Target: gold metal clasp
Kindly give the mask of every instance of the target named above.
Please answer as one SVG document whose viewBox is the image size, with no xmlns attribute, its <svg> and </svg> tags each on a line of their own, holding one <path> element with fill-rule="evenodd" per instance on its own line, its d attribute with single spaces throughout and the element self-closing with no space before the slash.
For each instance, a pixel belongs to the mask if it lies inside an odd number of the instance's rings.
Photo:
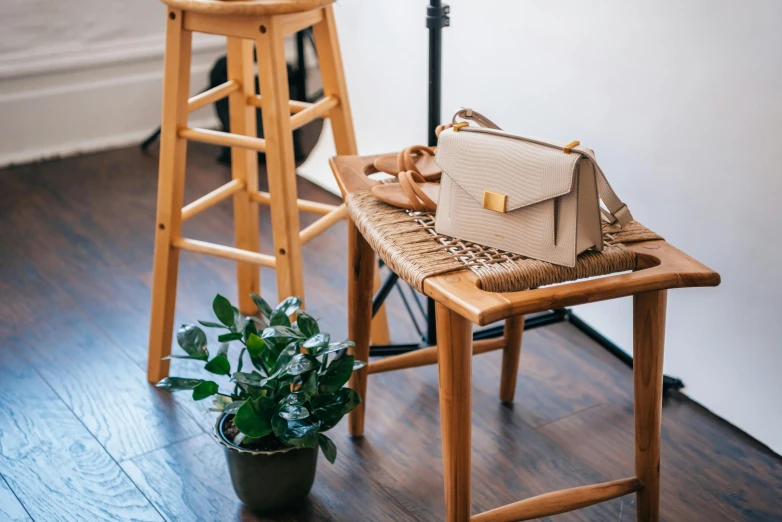
<svg viewBox="0 0 782 522">
<path fill-rule="evenodd" d="M 493 192 L 485 190 L 483 200 L 483 208 L 497 212 L 502 213 L 506 213 L 506 207 L 507 195 Z"/>
<path fill-rule="evenodd" d="M 468 126 L 469 126 L 469 122 L 460 122 L 455 124 L 451 127 L 453 128 L 454 132 L 458 132 L 461 128 Z"/>
<path fill-rule="evenodd" d="M 580 141 L 576 140 L 575 140 L 565 146 L 563 149 L 564 154 L 568 154 L 570 153 L 572 149 L 580 145 Z"/>
</svg>

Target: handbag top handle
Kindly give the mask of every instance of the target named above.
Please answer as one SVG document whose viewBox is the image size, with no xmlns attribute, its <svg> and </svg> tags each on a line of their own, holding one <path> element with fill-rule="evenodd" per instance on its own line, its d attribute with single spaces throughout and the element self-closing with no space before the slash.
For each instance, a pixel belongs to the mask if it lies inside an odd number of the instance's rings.
<svg viewBox="0 0 782 522">
<path fill-rule="evenodd" d="M 608 210 L 601 208 L 602 216 L 611 224 L 619 223 L 622 227 L 631 222 L 633 218 L 627 206 L 621 201 L 612 188 L 592 152 L 587 149 L 580 147 L 580 143 L 576 141 L 564 146 L 558 145 L 540 140 L 511 134 L 503 132 L 492 132 L 477 128 L 469 128 L 473 132 L 489 132 L 495 135 L 524 141 L 561 150 L 566 154 L 575 152 L 591 161 L 597 174 L 597 186 L 600 197 Z M 453 131 L 458 132 L 470 126 L 468 121 L 457 121 L 458 119 L 475 121 L 480 127 L 494 131 L 501 131 L 501 128 L 485 116 L 469 108 L 463 108 L 455 113 L 452 119 Z"/>
</svg>

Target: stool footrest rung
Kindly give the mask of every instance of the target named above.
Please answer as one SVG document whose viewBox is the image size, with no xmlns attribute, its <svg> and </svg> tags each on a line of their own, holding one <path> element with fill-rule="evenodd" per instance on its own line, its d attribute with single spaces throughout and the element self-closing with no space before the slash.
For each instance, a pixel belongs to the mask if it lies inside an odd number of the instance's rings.
<svg viewBox="0 0 782 522">
<path fill-rule="evenodd" d="M 275 268 L 276 260 L 274 256 L 248 251 L 243 249 L 196 240 L 179 237 L 172 240 L 172 246 L 178 249 L 244 262 L 271 268 Z"/>
<path fill-rule="evenodd" d="M 367 365 L 367 370 L 369 374 L 379 373 L 434 364 L 438 363 L 437 346 L 430 346 L 410 352 L 398 355 L 390 356 L 377 361 L 371 362 Z M 504 337 L 495 338 L 473 341 L 473 355 L 476 355 L 503 348 L 507 342 Z"/>
<path fill-rule="evenodd" d="M 301 199 L 297 199 L 297 210 L 325 215 L 330 213 L 339 208 L 339 206 Z M 250 192 L 249 195 L 250 199 L 259 203 L 269 205 L 272 198 L 268 192 L 259 191 L 257 192 Z"/>
<path fill-rule="evenodd" d="M 303 111 L 313 106 L 315 104 L 306 102 L 294 100 L 289 100 L 289 109 L 291 114 L 295 114 Z M 262 101 L 262 95 L 251 95 L 246 98 L 246 104 L 262 109 L 263 108 Z"/>
<path fill-rule="evenodd" d="M 299 236 L 301 244 L 305 244 L 339 221 L 348 217 L 346 205 L 344 203 L 339 206 L 304 229 L 300 231 Z"/>
<path fill-rule="evenodd" d="M 238 179 L 234 179 L 194 201 L 182 208 L 181 220 L 185 221 L 204 211 L 245 188 L 244 182 Z"/>
<path fill-rule="evenodd" d="M 333 95 L 325 97 L 314 103 L 309 107 L 301 111 L 294 114 L 291 118 L 291 127 L 293 131 L 305 125 L 318 118 L 326 115 L 339 104 L 339 99 Z"/>
<path fill-rule="evenodd" d="M 264 139 L 207 129 L 183 127 L 179 129 L 178 136 L 185 139 L 230 147 L 238 147 L 264 152 L 266 151 L 266 143 Z"/>
<path fill-rule="evenodd" d="M 641 490 L 643 486 L 641 480 L 636 477 L 632 477 L 613 481 L 566 489 L 540 495 L 479 514 L 470 518 L 470 522 L 514 522 L 550 516 L 582 508 Z"/>
<path fill-rule="evenodd" d="M 192 112 L 227 96 L 241 87 L 238 81 L 234 80 L 230 80 L 226 82 L 192 97 L 188 101 L 188 112 Z"/>
</svg>

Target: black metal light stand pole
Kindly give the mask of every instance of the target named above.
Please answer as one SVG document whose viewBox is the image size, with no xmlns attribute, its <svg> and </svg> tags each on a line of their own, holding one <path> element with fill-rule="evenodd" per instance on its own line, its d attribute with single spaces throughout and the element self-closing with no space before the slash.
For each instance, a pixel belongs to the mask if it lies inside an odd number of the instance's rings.
<svg viewBox="0 0 782 522">
<path fill-rule="evenodd" d="M 427 133 L 429 146 L 437 146 L 437 137 L 434 129 L 441 124 L 442 88 L 442 29 L 450 25 L 450 7 L 446 4 L 442 4 L 440 0 L 430 0 L 430 4 L 427 9 L 426 25 L 429 32 L 428 103 L 428 122 Z M 433 299 L 427 297 L 427 325 L 425 342 L 429 345 L 435 345 L 437 341 L 435 311 L 435 303 Z"/>
</svg>

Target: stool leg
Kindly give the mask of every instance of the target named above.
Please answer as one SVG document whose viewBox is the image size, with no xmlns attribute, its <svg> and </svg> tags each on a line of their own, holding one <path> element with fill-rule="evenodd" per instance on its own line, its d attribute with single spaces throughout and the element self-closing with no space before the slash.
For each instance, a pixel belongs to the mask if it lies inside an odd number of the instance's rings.
<svg viewBox="0 0 782 522">
<path fill-rule="evenodd" d="M 261 18 L 256 50 L 260 89 L 262 100 L 262 114 L 266 152 L 266 163 L 269 187 L 271 219 L 276 261 L 278 295 L 281 300 L 289 296 L 304 297 L 301 245 L 299 237 L 300 227 L 297 199 L 297 182 L 290 117 L 288 78 L 284 47 L 284 32 L 277 17 Z"/>
<path fill-rule="evenodd" d="M 330 112 L 329 117 L 332 127 L 336 150 L 338 155 L 358 155 L 350 106 L 335 21 L 332 6 L 328 6 L 323 9 L 323 19 L 313 26 L 313 30 L 320 67 L 324 92 L 325 96 L 336 95 L 341 103 Z M 390 344 L 390 336 L 385 306 L 382 306 L 372 320 L 372 343 L 378 345 Z M 381 285 L 379 271 L 376 271 L 374 284 L 376 291 Z"/>
<path fill-rule="evenodd" d="M 634 358 L 633 363 L 635 427 L 635 462 L 636 476 L 643 482 L 643 487 L 637 494 L 637 521 L 642 522 L 655 522 L 659 520 L 661 409 L 662 405 L 663 359 L 667 291 L 653 291 L 634 295 Z"/>
<path fill-rule="evenodd" d="M 472 350 L 472 326 L 469 321 L 439 303 L 436 303 L 436 321 L 438 344 L 439 389 L 446 513 L 446 522 L 468 522 L 470 517 L 471 428 L 471 372 Z"/>
<path fill-rule="evenodd" d="M 257 137 L 256 118 L 256 108 L 246 104 L 247 97 L 255 94 L 255 89 L 252 41 L 229 37 L 227 41 L 227 65 L 228 79 L 238 81 L 242 87 L 228 96 L 230 127 L 230 133 L 253 137 Z M 235 147 L 231 151 L 232 177 L 245 183 L 246 191 L 240 191 L 233 196 L 234 210 L 235 245 L 239 248 L 254 252 L 260 252 L 258 203 L 249 199 L 248 193 L 258 192 L 258 156 L 256 151 Z M 254 314 L 257 310 L 250 296 L 251 293 L 260 294 L 260 268 L 255 264 L 237 262 L 238 305 L 240 311 L 245 314 Z"/>
<path fill-rule="evenodd" d="M 348 95 L 332 6 L 328 6 L 323 9 L 323 19 L 312 27 L 321 71 L 324 95 L 328 96 L 332 95 L 338 97 L 340 103 L 328 114 L 332 126 L 337 154 L 342 155 L 357 155 L 357 149 Z"/>
<path fill-rule="evenodd" d="M 517 381 L 525 319 L 524 316 L 516 316 L 506 319 L 504 327 L 504 333 L 505 345 L 503 349 L 500 388 L 499 394 L 501 402 L 506 403 L 512 403 L 514 399 Z"/>
<path fill-rule="evenodd" d="M 349 338 L 356 343 L 353 352 L 357 360 L 368 362 L 369 353 L 371 312 L 373 295 L 372 284 L 376 263 L 374 251 L 349 218 L 348 223 L 348 264 L 349 268 L 348 279 L 348 322 Z M 364 431 L 365 403 L 366 399 L 368 367 L 364 367 L 351 375 L 349 386 L 358 393 L 362 401 L 349 415 L 349 434 L 355 437 L 362 436 Z"/>
<path fill-rule="evenodd" d="M 157 382 L 168 375 L 170 361 L 161 359 L 170 354 L 171 348 L 176 297 L 179 256 L 179 251 L 171 246 L 172 239 L 181 236 L 181 209 L 183 204 L 186 155 L 186 140 L 177 136 L 177 127 L 187 125 L 192 33 L 182 28 L 182 11 L 175 9 L 167 9 L 167 20 L 160 150 L 157 210 L 153 273 L 147 377 L 150 382 Z"/>
</svg>

